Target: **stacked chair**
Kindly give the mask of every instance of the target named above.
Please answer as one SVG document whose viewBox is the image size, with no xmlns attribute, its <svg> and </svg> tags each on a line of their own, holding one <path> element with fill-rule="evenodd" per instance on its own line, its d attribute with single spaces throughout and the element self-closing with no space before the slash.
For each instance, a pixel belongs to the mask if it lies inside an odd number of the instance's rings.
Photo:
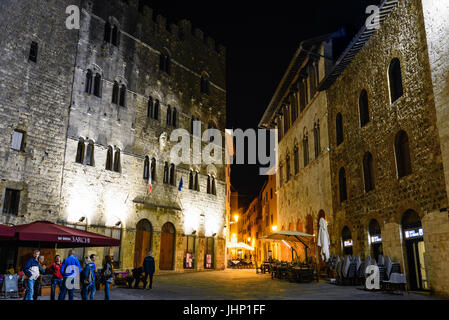
<svg viewBox="0 0 449 320">
<path fill-rule="evenodd" d="M 0 290 L 0 298 L 6 299 L 13 298 L 19 298 L 19 293 L 18 295 L 19 290 L 18 287 L 19 275 L 15 274 L 16 275 L 5 275 Z"/>
</svg>

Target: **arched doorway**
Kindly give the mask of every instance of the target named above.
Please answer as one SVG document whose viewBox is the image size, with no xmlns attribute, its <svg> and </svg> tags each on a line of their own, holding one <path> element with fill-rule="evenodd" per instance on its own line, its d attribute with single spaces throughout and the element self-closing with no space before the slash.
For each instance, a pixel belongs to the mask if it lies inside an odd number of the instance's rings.
<svg viewBox="0 0 449 320">
<path fill-rule="evenodd" d="M 423 234 L 423 230 L 420 218 L 416 212 L 412 210 L 408 210 L 403 215 L 401 223 L 402 223 L 402 228 L 405 241 L 406 254 L 408 267 L 408 275 L 410 287 L 411 290 L 428 290 L 429 288 L 424 258 L 425 248 Z"/>
<path fill-rule="evenodd" d="M 351 233 L 350 229 L 346 226 L 345 226 L 342 231 L 342 233 L 341 238 L 342 236 L 343 254 L 346 255 L 353 255 L 353 242 Z"/>
<path fill-rule="evenodd" d="M 134 268 L 141 267 L 143 264 L 144 259 L 152 249 L 152 224 L 146 219 L 142 219 L 144 220 L 139 221 L 136 227 L 135 249 Z"/>
<path fill-rule="evenodd" d="M 161 232 L 161 239 L 160 258 L 160 262 L 159 266 L 160 270 L 174 270 L 174 260 L 175 238 L 175 229 L 172 223 L 167 222 L 163 226 Z"/>
<path fill-rule="evenodd" d="M 379 255 L 383 254 L 382 242 L 381 231 L 380 225 L 376 219 L 372 219 L 369 224 L 369 234 L 370 240 L 371 254 L 374 258 L 374 259 L 378 260 Z"/>
</svg>

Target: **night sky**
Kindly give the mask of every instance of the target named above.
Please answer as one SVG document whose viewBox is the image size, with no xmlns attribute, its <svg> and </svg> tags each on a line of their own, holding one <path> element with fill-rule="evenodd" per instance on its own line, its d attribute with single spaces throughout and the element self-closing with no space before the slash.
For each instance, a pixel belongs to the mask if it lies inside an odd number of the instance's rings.
<svg viewBox="0 0 449 320">
<path fill-rule="evenodd" d="M 147 3 L 157 13 L 166 17 L 169 23 L 175 23 L 182 19 L 192 20 L 192 25 L 227 47 L 227 128 L 256 128 L 280 81 L 301 41 L 335 31 L 345 25 L 348 34 L 347 43 L 355 35 L 368 16 L 364 13 L 367 5 L 378 4 L 380 0 L 363 0 L 327 1 L 323 0 L 305 1 L 286 1 L 282 0 L 266 2 L 258 1 L 199 1 L 185 1 L 153 0 Z M 266 178 L 258 175 L 258 166 L 234 165 L 232 169 L 232 185 L 240 194 L 240 204 L 244 206 L 257 195 Z"/>
</svg>

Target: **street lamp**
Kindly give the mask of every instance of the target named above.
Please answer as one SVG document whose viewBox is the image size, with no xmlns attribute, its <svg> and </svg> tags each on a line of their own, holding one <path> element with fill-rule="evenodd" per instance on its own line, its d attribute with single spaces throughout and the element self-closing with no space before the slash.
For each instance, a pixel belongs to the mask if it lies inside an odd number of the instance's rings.
<svg viewBox="0 0 449 320">
<path fill-rule="evenodd" d="M 278 227 L 275 225 L 272 226 L 272 231 L 275 232 L 276 231 Z"/>
<path fill-rule="evenodd" d="M 239 219 L 239 215 L 237 214 L 235 214 L 234 217 L 235 222 L 237 223 Z"/>
</svg>

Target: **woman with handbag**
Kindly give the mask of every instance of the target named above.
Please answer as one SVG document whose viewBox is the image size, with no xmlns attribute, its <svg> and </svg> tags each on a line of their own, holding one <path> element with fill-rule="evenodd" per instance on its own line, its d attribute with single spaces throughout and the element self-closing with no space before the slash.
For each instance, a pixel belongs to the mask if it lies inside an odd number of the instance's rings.
<svg viewBox="0 0 449 320">
<path fill-rule="evenodd" d="M 105 258 L 105 260 L 102 271 L 102 279 L 105 286 L 105 300 L 110 300 L 110 285 L 113 281 L 114 276 L 113 271 L 113 260 L 111 256 L 107 255 Z"/>
</svg>

